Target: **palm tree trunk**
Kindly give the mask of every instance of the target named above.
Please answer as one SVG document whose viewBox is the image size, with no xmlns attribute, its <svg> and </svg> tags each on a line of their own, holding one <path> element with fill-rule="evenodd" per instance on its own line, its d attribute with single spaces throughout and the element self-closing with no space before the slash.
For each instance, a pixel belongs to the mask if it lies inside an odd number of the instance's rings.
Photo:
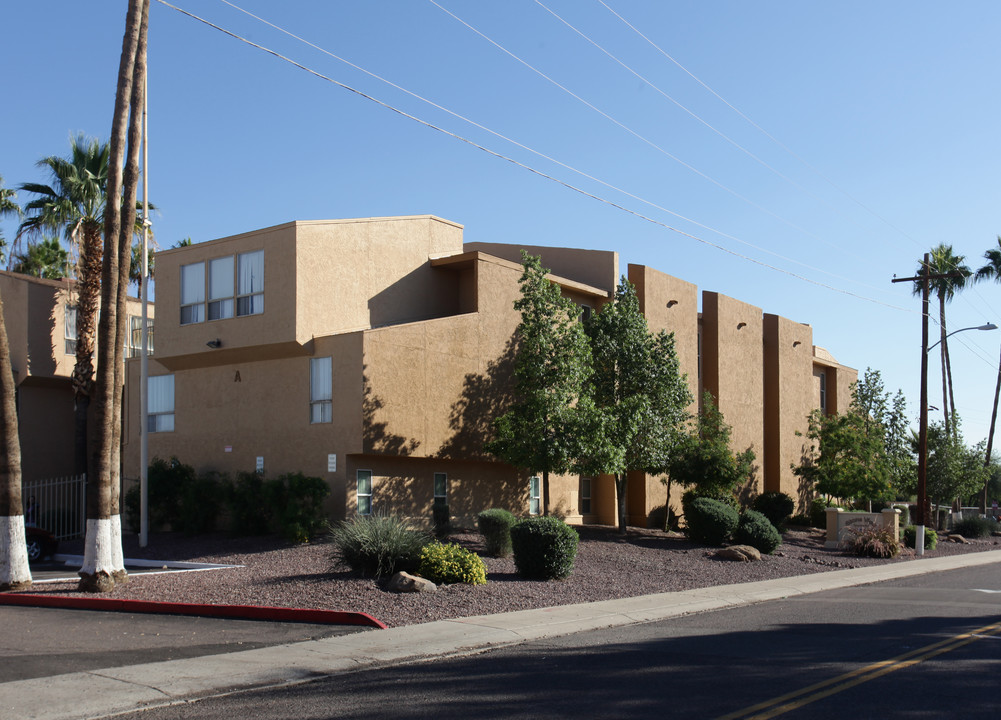
<svg viewBox="0 0 1001 720">
<path fill-rule="evenodd" d="M 0 396 L 0 483 L 0 591 L 23 589 L 32 583 L 27 554 L 21 490 L 21 457 L 19 441 L 16 405 L 16 389 L 11 368 L 9 346 L 3 311 L 2 299 L 0 299 Z"/>
<path fill-rule="evenodd" d="M 984 467 L 989 467 L 991 463 L 994 436 L 998 411 L 999 399 L 1001 395 L 1001 357 L 999 357 L 998 376 L 996 384 L 992 413 L 986 447 Z M 981 495 L 980 512 L 986 514 L 987 510 L 988 494 L 988 489 L 990 481 L 989 475 L 985 480 L 985 484 Z"/>
<path fill-rule="evenodd" d="M 944 428 L 946 433 L 950 434 L 950 425 L 951 419 L 948 398 L 947 367 L 948 360 L 947 349 L 947 336 L 945 312 L 945 298 L 943 294 L 939 294 L 940 314 L 940 330 L 941 334 L 940 347 L 942 374 L 943 398 Z"/>
<path fill-rule="evenodd" d="M 89 465 L 90 489 L 87 511 L 87 534 L 83 566 L 79 572 L 81 590 L 107 592 L 114 588 L 117 569 L 115 562 L 121 551 L 120 524 L 118 530 L 118 554 L 111 550 L 115 541 L 112 517 L 112 499 L 111 446 L 113 438 L 117 323 L 118 267 L 118 246 L 121 217 L 122 168 L 133 79 L 144 15 L 144 0 L 130 0 L 126 19 L 111 136 L 109 140 L 109 165 L 104 222 L 105 243 L 101 276 L 100 359 L 97 382 L 97 422 L 94 454 Z"/>
<path fill-rule="evenodd" d="M 88 418 L 94 383 L 94 369 L 93 360 L 100 299 L 101 254 L 102 239 L 100 226 L 92 222 L 85 222 L 83 227 L 77 288 L 76 326 L 77 332 L 74 369 L 70 380 L 74 393 L 75 421 L 74 438 L 74 471 L 78 476 L 87 472 L 89 447 L 88 430 Z"/>
</svg>

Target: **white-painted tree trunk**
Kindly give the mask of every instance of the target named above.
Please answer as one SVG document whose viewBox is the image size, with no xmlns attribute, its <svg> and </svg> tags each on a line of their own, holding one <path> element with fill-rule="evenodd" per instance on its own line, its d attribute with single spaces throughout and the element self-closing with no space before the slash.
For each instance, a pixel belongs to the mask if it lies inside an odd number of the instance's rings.
<svg viewBox="0 0 1001 720">
<path fill-rule="evenodd" d="M 0 516 L 0 590 L 22 588 L 31 584 L 32 580 L 27 552 L 24 519 L 23 514 L 14 516 Z"/>
<path fill-rule="evenodd" d="M 128 574 L 124 565 L 124 557 L 122 541 L 121 518 L 120 514 L 116 514 L 111 517 L 111 552 L 112 558 L 113 574 L 117 583 L 128 582 Z"/>
<path fill-rule="evenodd" d="M 99 519 L 87 519 L 86 526 L 85 552 L 82 566 L 79 572 L 81 576 L 102 576 L 112 577 L 114 570 L 114 559 L 112 521 L 109 517 Z"/>
</svg>

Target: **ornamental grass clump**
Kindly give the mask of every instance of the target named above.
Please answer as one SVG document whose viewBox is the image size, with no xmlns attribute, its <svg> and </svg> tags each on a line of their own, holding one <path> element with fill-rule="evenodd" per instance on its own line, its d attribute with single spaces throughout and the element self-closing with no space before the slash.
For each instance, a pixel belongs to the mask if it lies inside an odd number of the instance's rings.
<svg viewBox="0 0 1001 720">
<path fill-rule="evenodd" d="M 847 528 L 841 544 L 845 552 L 856 556 L 888 559 L 896 557 L 901 549 L 901 544 L 893 529 L 888 527 L 880 527 L 870 524 Z"/>
<path fill-rule="evenodd" d="M 493 557 L 505 557 L 511 554 L 512 550 L 511 537 L 511 529 L 518 521 L 515 515 L 507 510 L 499 508 L 492 508 L 479 513 L 477 517 L 478 530 L 484 537 L 486 555 Z"/>
<path fill-rule="evenodd" d="M 560 519 L 546 516 L 530 518 L 520 521 L 511 528 L 510 533 L 515 565 L 518 573 L 524 578 L 546 580 L 567 578 L 572 572 L 580 538 L 576 531 Z"/>
<path fill-rule="evenodd" d="M 754 510 L 747 510 L 740 517 L 738 527 L 732 536 L 735 543 L 752 546 L 764 554 L 771 554 L 782 542 L 782 536 L 766 515 Z"/>
<path fill-rule="evenodd" d="M 722 545 L 734 532 L 737 528 L 739 523 L 739 516 L 737 510 L 724 502 L 704 497 L 700 497 L 693 500 L 688 506 L 685 513 L 686 533 L 693 540 L 711 545 Z"/>
<path fill-rule="evenodd" d="M 421 550 L 431 540 L 427 534 L 413 527 L 403 519 L 393 516 L 359 516 L 330 527 L 329 538 L 334 547 L 334 559 L 347 565 L 362 576 L 379 578 L 400 571 L 414 571 L 418 566 Z"/>
<path fill-rule="evenodd" d="M 991 518 L 979 516 L 974 516 L 966 517 L 954 524 L 953 529 L 953 533 L 958 534 L 968 539 L 979 539 L 989 537 L 999 529 L 999 524 Z"/>
<path fill-rule="evenodd" d="M 486 566 L 482 559 L 474 553 L 454 543 L 444 544 L 435 540 L 421 550 L 417 574 L 436 584 L 450 584 L 461 583 L 473 585 L 486 585 Z"/>
</svg>

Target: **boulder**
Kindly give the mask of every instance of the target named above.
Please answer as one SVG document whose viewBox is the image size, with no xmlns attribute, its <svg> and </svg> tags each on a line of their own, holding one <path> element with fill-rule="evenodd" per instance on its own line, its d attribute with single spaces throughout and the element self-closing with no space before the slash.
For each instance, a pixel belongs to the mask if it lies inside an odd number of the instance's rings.
<svg viewBox="0 0 1001 720">
<path fill-rule="evenodd" d="M 761 559 L 761 554 L 756 548 L 746 545 L 736 545 L 724 548 L 715 552 L 714 557 L 721 559 L 745 562 L 758 561 Z"/>
<path fill-rule="evenodd" d="M 424 578 L 404 572 L 397 572 L 388 581 L 386 587 L 388 591 L 401 593 L 406 592 L 433 592 L 437 591 L 437 586 L 432 582 Z"/>
</svg>

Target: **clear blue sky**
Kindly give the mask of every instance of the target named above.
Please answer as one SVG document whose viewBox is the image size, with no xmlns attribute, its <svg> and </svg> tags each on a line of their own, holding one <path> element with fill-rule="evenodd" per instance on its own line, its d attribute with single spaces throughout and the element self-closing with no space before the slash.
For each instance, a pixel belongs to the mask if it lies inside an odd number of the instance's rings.
<svg viewBox="0 0 1001 720">
<path fill-rule="evenodd" d="M 912 275 L 924 250 L 946 241 L 976 269 L 1000 231 L 1001 5 L 995 2 L 684 2 L 644 0 L 512 0 L 490 3 L 468 0 L 348 2 L 240 0 L 239 6 L 316 45 L 312 48 L 218 0 L 177 0 L 177 5 L 372 97 L 633 212 L 596 200 L 419 123 L 221 33 L 153 0 L 150 36 L 150 193 L 161 212 L 154 218 L 156 238 L 165 248 L 188 236 L 197 242 L 298 219 L 433 214 L 464 224 L 466 239 L 616 249 L 622 261 L 647 265 L 814 327 L 814 339 L 848 366 L 881 369 L 889 390 L 903 389 L 917 417 L 920 349 L 919 301 L 891 277 Z M 41 156 L 67 154 L 70 135 L 81 131 L 105 140 L 109 133 L 126 2 L 36 2 L 7 3 L 0 13 L 0 64 L 4 69 L 4 103 L 0 118 L 0 171 L 8 187 L 47 179 L 34 165 Z M 970 444 L 986 437 L 1001 335 L 967 332 L 952 339 L 958 406 Z M 949 329 L 1001 321 L 1001 285 L 982 285 L 951 302 Z M 931 403 L 941 408 L 938 358 L 930 363 Z M 476 127 L 399 89 L 412 92 L 484 127 Z M 751 259 L 740 258 L 663 226 L 667 225 Z"/>
</svg>

